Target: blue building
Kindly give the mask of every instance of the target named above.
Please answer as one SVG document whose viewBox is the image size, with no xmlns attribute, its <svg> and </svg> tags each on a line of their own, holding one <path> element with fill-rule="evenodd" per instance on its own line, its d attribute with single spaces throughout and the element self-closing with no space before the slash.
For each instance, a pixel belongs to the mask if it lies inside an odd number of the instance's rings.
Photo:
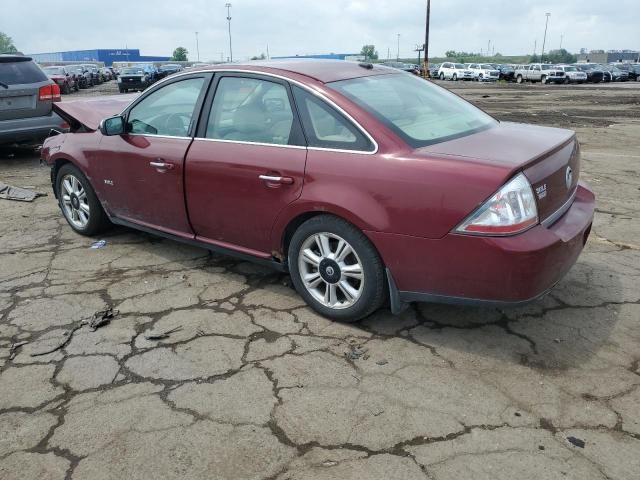
<svg viewBox="0 0 640 480">
<path fill-rule="evenodd" d="M 104 62 L 105 66 L 111 66 L 114 61 L 131 62 L 143 62 L 168 61 L 171 57 L 159 56 L 146 56 L 140 55 L 140 49 L 96 49 L 92 50 L 82 50 L 59 52 L 28 54 L 37 62 L 85 62 Z"/>
</svg>

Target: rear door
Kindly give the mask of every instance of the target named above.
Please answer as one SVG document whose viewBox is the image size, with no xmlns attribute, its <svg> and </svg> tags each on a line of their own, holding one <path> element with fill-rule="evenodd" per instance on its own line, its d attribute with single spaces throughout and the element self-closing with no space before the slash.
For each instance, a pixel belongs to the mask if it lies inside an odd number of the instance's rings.
<svg viewBox="0 0 640 480">
<path fill-rule="evenodd" d="M 102 136 L 98 152 L 99 156 L 90 168 L 98 174 L 96 181 L 102 184 L 102 199 L 111 213 L 121 219 L 183 237 L 193 237 L 186 211 L 183 180 L 185 155 L 191 143 L 197 116 L 212 74 L 203 73 L 177 78 L 147 93 L 126 110 L 127 133 L 116 136 Z"/>
<path fill-rule="evenodd" d="M 50 115 L 52 108 L 52 99 L 39 99 L 39 88 L 52 83 L 41 69 L 29 57 L 9 56 L 4 57 L 0 55 L 0 121 Z"/>
<path fill-rule="evenodd" d="M 187 155 L 185 183 L 188 212 L 194 230 L 199 240 L 263 257 L 269 257 L 271 230 L 277 216 L 285 207 L 301 196 L 307 151 L 288 83 L 277 78 L 260 75 L 225 73 L 216 75 L 216 87 L 207 98 L 197 135 Z"/>
</svg>

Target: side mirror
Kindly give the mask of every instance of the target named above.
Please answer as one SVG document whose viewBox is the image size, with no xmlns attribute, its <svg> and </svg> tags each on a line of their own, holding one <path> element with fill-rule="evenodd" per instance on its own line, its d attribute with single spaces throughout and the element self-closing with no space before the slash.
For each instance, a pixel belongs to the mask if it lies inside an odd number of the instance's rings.
<svg viewBox="0 0 640 480">
<path fill-rule="evenodd" d="M 106 136 L 112 136 L 121 135 L 125 133 L 125 122 L 123 116 L 114 116 L 101 121 L 99 128 L 102 134 Z"/>
</svg>

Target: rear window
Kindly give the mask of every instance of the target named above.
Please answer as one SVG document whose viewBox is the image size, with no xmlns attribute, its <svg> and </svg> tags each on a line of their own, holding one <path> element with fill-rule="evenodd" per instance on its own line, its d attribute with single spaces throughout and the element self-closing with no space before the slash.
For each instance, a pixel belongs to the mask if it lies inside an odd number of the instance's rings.
<svg viewBox="0 0 640 480">
<path fill-rule="evenodd" d="M 328 85 L 370 112 L 413 147 L 417 148 L 449 140 L 474 133 L 491 127 L 497 123 L 494 119 L 466 101 L 442 88 L 411 75 L 389 74 L 333 82 Z"/>
<path fill-rule="evenodd" d="M 0 82 L 6 85 L 11 85 L 35 83 L 43 82 L 48 80 L 47 76 L 44 73 L 33 61 L 20 61 L 18 62 L 3 62 L 0 68 Z"/>
</svg>

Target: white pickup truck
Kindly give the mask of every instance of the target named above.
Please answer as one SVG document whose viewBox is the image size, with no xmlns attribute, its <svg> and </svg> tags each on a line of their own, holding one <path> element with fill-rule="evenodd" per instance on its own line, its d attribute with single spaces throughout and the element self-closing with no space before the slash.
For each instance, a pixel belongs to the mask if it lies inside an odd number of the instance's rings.
<svg viewBox="0 0 640 480">
<path fill-rule="evenodd" d="M 522 83 L 529 80 L 531 83 L 540 82 L 543 84 L 552 83 L 563 83 L 565 79 L 565 73 L 560 69 L 556 68 L 550 64 L 537 64 L 526 65 L 518 67 L 515 72 L 515 78 L 517 83 Z"/>
</svg>

